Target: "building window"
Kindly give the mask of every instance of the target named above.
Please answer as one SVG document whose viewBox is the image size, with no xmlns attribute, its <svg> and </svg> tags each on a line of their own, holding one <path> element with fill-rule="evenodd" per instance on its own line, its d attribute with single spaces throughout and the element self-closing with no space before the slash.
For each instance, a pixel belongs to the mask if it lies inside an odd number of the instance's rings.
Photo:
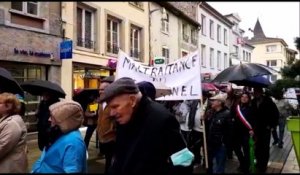
<svg viewBox="0 0 300 175">
<path fill-rule="evenodd" d="M 246 53 L 243 49 L 243 60 L 247 61 L 246 60 Z"/>
<path fill-rule="evenodd" d="M 273 75 L 275 74 L 271 75 L 270 74 L 270 78 L 272 82 L 275 82 L 277 79 L 277 75 Z"/>
<path fill-rule="evenodd" d="M 210 68 L 212 68 L 213 70 L 214 66 L 214 49 L 212 48 L 210 48 Z"/>
<path fill-rule="evenodd" d="M 249 60 L 247 61 L 251 62 L 251 53 L 249 53 Z"/>
<path fill-rule="evenodd" d="M 272 66 L 277 66 L 277 60 L 267 60 L 267 66 L 274 67 Z"/>
<path fill-rule="evenodd" d="M 197 45 L 198 41 L 197 37 L 198 37 L 197 33 L 197 29 L 196 28 L 192 28 L 191 31 L 191 43 L 195 45 Z"/>
<path fill-rule="evenodd" d="M 206 16 L 202 15 L 201 14 L 201 18 L 202 30 L 201 28 L 202 35 L 206 36 Z"/>
<path fill-rule="evenodd" d="M 238 23 L 234 23 L 234 32 L 235 30 L 238 34 L 238 30 L 239 28 Z"/>
<path fill-rule="evenodd" d="M 266 52 L 269 53 L 276 52 L 277 48 L 277 46 L 275 45 L 270 45 L 266 46 Z"/>
<path fill-rule="evenodd" d="M 136 58 L 139 60 L 141 60 L 141 28 L 137 27 L 133 25 L 131 25 L 130 40 L 130 48 L 131 46 L 130 55 L 131 57 Z"/>
<path fill-rule="evenodd" d="M 211 19 L 210 22 L 210 28 L 209 26 L 210 30 L 210 38 L 213 39 L 214 39 L 214 23 Z"/>
<path fill-rule="evenodd" d="M 166 58 L 165 59 L 166 64 L 170 63 L 169 62 L 169 49 L 167 47 L 163 47 L 162 50 L 162 56 Z"/>
<path fill-rule="evenodd" d="M 238 56 L 239 50 L 238 46 L 234 45 L 233 46 L 233 50 L 234 48 L 233 53 L 234 53 L 237 58 Z"/>
<path fill-rule="evenodd" d="M 143 9 L 143 2 L 136 1 L 138 2 L 128 2 L 131 4 L 139 8 Z"/>
<path fill-rule="evenodd" d="M 24 13 L 33 15 L 37 16 L 38 14 L 38 2 L 36 1 L 29 1 L 27 2 L 11 2 L 11 8 L 15 10 L 22 11 Z"/>
<path fill-rule="evenodd" d="M 94 49 L 94 13 L 91 11 L 87 9 L 79 7 L 77 7 L 77 46 L 78 46 L 90 49 Z"/>
<path fill-rule="evenodd" d="M 114 54 L 118 54 L 118 53 L 120 46 L 120 31 L 121 21 L 119 19 L 109 16 L 107 20 L 107 34 L 106 38 L 107 42 L 107 52 L 110 53 Z"/>
<path fill-rule="evenodd" d="M 183 23 L 182 26 L 182 37 L 185 42 L 189 42 L 188 27 L 188 25 Z"/>
<path fill-rule="evenodd" d="M 217 67 L 220 71 L 221 69 L 221 53 L 219 50 L 217 53 Z"/>
<path fill-rule="evenodd" d="M 169 33 L 169 16 L 170 15 L 166 14 L 167 18 L 166 19 L 162 19 L 162 32 Z"/>
<path fill-rule="evenodd" d="M 217 25 L 217 39 L 220 44 L 221 42 L 221 26 L 219 25 Z"/>
<path fill-rule="evenodd" d="M 227 45 L 228 41 L 227 43 L 227 29 L 224 29 L 224 45 Z"/>
<path fill-rule="evenodd" d="M 186 51 L 181 51 L 181 57 L 183 57 L 189 54 L 188 53 L 187 51 Z"/>
<path fill-rule="evenodd" d="M 225 70 L 228 66 L 228 60 L 227 53 L 224 53 L 224 68 Z"/>
<path fill-rule="evenodd" d="M 201 45 L 201 65 L 205 67 L 206 65 L 206 46 L 205 45 Z"/>
</svg>

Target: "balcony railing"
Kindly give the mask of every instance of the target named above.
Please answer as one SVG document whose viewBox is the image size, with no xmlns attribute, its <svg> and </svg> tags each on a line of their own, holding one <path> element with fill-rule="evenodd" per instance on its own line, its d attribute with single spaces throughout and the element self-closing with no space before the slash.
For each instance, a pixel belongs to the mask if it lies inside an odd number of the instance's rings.
<svg viewBox="0 0 300 175">
<path fill-rule="evenodd" d="M 77 38 L 77 46 L 78 46 L 90 49 L 94 49 L 95 45 L 95 41 L 93 41 L 89 39 L 81 38 Z"/>
<path fill-rule="evenodd" d="M 111 45 L 112 44 L 108 42 L 107 45 L 107 52 L 110 53 L 114 54 L 118 54 L 118 52 L 120 48 L 119 46 L 115 44 Z"/>
<path fill-rule="evenodd" d="M 141 60 L 141 52 L 136 50 L 131 49 L 130 52 L 130 56 L 139 60 Z"/>
</svg>

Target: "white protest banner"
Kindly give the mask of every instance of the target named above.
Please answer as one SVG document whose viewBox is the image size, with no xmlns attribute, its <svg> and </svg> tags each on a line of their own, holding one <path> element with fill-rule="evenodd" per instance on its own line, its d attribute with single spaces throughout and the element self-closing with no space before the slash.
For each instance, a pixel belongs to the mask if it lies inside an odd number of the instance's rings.
<svg viewBox="0 0 300 175">
<path fill-rule="evenodd" d="M 116 71 L 116 79 L 123 77 L 129 77 L 133 79 L 137 82 L 144 81 L 148 81 L 154 84 L 154 85 L 158 90 L 162 84 L 163 85 L 171 89 L 172 94 L 157 98 L 156 100 L 199 100 L 201 97 L 201 89 L 200 66 L 200 59 L 198 51 L 192 53 L 184 57 L 166 65 L 151 67 L 143 65 L 139 62 L 135 61 L 127 55 L 127 54 L 120 50 L 118 56 L 118 61 Z"/>
</svg>

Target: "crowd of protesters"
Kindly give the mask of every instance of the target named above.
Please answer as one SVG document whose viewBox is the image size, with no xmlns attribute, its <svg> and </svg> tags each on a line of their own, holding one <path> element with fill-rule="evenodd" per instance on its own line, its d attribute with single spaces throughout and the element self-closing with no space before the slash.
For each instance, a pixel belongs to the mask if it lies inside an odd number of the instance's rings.
<svg viewBox="0 0 300 175">
<path fill-rule="evenodd" d="M 207 173 L 224 173 L 226 161 L 236 155 L 240 163 L 239 170 L 244 173 L 251 172 L 250 165 L 252 161 L 250 157 L 249 138 L 254 139 L 256 166 L 257 172 L 266 172 L 269 158 L 271 134 L 273 138 L 273 145 L 278 144 L 279 149 L 283 147 L 283 142 L 285 123 L 286 119 L 294 109 L 283 98 L 283 93 L 271 98 L 262 88 L 247 88 L 237 93 L 229 86 L 225 92 L 220 91 L 216 92 L 203 91 L 201 100 L 188 100 L 167 102 L 155 101 L 156 90 L 153 84 L 149 82 L 136 82 L 129 78 L 121 78 L 115 81 L 113 76 L 102 80 L 99 89 L 99 98 L 91 95 L 88 103 L 84 106 L 72 100 L 63 100 L 48 93 L 44 94 L 36 114 L 38 119 L 38 146 L 41 151 L 41 155 L 31 168 L 31 173 L 87 173 L 87 152 L 92 134 L 95 130 L 100 143 L 99 150 L 105 157 L 105 174 L 192 174 L 194 166 L 207 166 Z M 14 95 L 10 93 L 0 93 L 0 172 L 13 172 L 18 173 L 27 171 L 27 152 L 26 137 L 27 133 L 25 124 L 21 117 L 24 112 L 20 100 Z M 82 138 L 79 129 L 83 125 L 87 126 L 86 136 Z M 279 137 L 276 131 L 279 125 Z"/>
<path fill-rule="evenodd" d="M 264 92 L 263 88 L 248 88 L 235 92 L 230 85 L 224 92 L 211 92 L 203 91 L 203 107 L 201 108 L 201 101 L 194 100 L 190 101 L 177 101 L 173 107 L 173 113 L 181 124 L 182 133 L 188 144 L 189 149 L 193 152 L 195 156 L 194 165 L 205 165 L 204 138 L 203 132 L 206 139 L 208 162 L 208 173 L 224 173 L 226 160 L 232 159 L 234 153 L 239 161 L 240 166 L 236 168 L 241 172 L 246 173 L 254 172 L 250 168 L 250 155 L 249 141 L 250 137 L 254 139 L 255 147 L 256 172 L 266 172 L 269 159 L 271 134 L 273 135 L 273 145 L 278 144 L 278 148 L 283 148 L 283 141 L 286 117 L 292 115 L 295 110 L 283 97 L 283 93 L 271 97 L 268 92 Z M 277 132 L 277 126 L 279 126 L 279 138 Z M 205 132 L 202 130 L 205 125 Z"/>
</svg>

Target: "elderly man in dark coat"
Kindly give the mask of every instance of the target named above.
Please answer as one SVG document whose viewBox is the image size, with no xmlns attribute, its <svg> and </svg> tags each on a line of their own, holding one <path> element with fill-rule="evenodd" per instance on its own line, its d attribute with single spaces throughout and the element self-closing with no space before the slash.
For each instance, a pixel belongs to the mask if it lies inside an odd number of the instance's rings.
<svg viewBox="0 0 300 175">
<path fill-rule="evenodd" d="M 180 132 L 180 127 L 175 117 L 165 108 L 160 104 L 151 100 L 147 97 L 142 95 L 133 79 L 124 77 L 117 80 L 105 89 L 101 101 L 106 101 L 110 109 L 110 115 L 115 117 L 117 123 L 116 146 L 115 153 L 109 174 L 175 174 L 179 173 L 190 174 L 192 173 L 192 168 L 191 163 L 194 157 L 193 154 L 186 149 L 186 144 Z"/>
</svg>

